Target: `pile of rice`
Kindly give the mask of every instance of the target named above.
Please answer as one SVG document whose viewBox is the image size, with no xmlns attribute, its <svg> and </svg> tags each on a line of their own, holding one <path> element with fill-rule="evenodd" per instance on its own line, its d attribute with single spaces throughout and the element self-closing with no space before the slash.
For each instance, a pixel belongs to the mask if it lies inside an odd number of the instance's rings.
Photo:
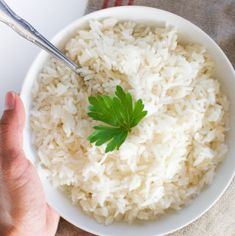
<svg viewBox="0 0 235 236">
<path fill-rule="evenodd" d="M 228 127 L 227 123 L 228 101 L 225 95 L 221 91 L 220 85 L 214 76 L 214 66 L 205 48 L 198 45 L 188 44 L 181 44 L 177 39 L 177 30 L 171 27 L 157 27 L 142 25 L 128 21 L 120 22 L 115 19 L 106 19 L 102 21 L 91 21 L 86 29 L 78 30 L 75 37 L 69 40 L 65 47 L 65 51 L 71 59 L 82 65 L 85 81 L 53 58 L 44 67 L 33 89 L 33 105 L 31 115 L 31 124 L 34 143 L 40 163 L 48 177 L 56 187 L 63 190 L 73 202 L 98 221 L 107 224 L 121 220 L 129 222 L 154 219 L 168 210 L 179 209 L 192 200 L 202 189 L 206 185 L 211 183 L 217 166 L 223 159 L 227 150 L 225 138 Z M 109 153 L 105 153 L 105 145 L 97 147 L 87 141 L 87 137 L 93 132 L 92 127 L 98 123 L 87 116 L 88 96 L 98 94 L 113 95 L 117 84 L 120 85 L 127 91 L 131 93 L 134 99 L 142 99 L 148 114 L 131 132 L 120 149 Z"/>
</svg>

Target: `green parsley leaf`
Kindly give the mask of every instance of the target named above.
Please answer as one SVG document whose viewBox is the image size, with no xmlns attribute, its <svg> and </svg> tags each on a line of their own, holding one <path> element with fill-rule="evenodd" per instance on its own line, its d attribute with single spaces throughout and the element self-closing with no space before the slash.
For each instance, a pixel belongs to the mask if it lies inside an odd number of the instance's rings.
<svg viewBox="0 0 235 236">
<path fill-rule="evenodd" d="M 94 120 L 101 121 L 107 125 L 94 126 L 94 131 L 88 138 L 89 141 L 97 146 L 104 145 L 102 144 L 107 143 L 105 153 L 109 152 L 119 148 L 123 143 L 127 137 L 128 134 L 131 130 L 134 127 L 147 115 L 147 111 L 144 111 L 144 105 L 141 99 L 137 100 L 133 105 L 133 100 L 131 94 L 124 91 L 121 86 L 117 86 L 114 97 L 104 95 L 92 96 L 89 97 L 89 102 L 90 104 L 88 108 L 89 109 L 88 116 Z"/>
</svg>

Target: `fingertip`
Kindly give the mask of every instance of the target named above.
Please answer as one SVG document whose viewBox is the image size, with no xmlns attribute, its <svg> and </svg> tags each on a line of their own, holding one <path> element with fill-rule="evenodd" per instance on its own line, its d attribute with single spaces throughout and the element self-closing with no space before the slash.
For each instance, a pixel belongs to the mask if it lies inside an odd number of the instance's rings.
<svg viewBox="0 0 235 236">
<path fill-rule="evenodd" d="M 5 100 L 5 110 L 13 110 L 15 107 L 16 93 L 14 91 L 10 91 L 6 93 Z"/>
<path fill-rule="evenodd" d="M 6 94 L 6 102 L 5 100 L 6 107 L 2 117 L 0 120 L 0 151 L 6 153 L 10 150 L 14 150 L 14 152 L 20 151 L 22 147 L 22 142 L 23 131 L 25 120 L 25 113 L 23 104 L 20 98 L 17 93 L 11 91 Z"/>
<path fill-rule="evenodd" d="M 17 93 L 13 91 L 8 91 L 5 98 L 5 110 L 1 119 L 1 123 L 7 124 L 18 125 L 23 126 L 25 119 L 25 112 L 23 103 L 21 99 Z"/>
</svg>

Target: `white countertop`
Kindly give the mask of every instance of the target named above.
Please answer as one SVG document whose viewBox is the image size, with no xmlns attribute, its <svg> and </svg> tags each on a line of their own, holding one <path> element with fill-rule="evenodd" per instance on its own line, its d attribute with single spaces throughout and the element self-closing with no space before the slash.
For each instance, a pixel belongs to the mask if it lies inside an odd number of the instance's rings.
<svg viewBox="0 0 235 236">
<path fill-rule="evenodd" d="M 64 27 L 74 20 L 80 17 L 84 14 L 88 0 L 39 0 L 5 0 L 16 13 L 28 21 L 41 33 L 46 37 L 50 39 L 59 31 Z M 40 50 L 34 45 L 19 36 L 7 26 L 0 22 L 0 115 L 4 106 L 4 96 L 7 91 L 12 90 L 19 92 L 24 78 L 32 62 Z"/>
</svg>

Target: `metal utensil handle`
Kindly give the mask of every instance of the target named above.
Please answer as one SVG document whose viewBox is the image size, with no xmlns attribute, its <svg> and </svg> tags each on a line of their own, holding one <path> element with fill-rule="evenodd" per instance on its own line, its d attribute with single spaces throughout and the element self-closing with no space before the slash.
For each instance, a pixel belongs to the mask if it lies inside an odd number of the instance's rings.
<svg viewBox="0 0 235 236">
<path fill-rule="evenodd" d="M 77 73 L 80 67 L 68 58 L 57 48 L 51 43 L 43 36 L 30 24 L 25 20 L 20 17 L 6 4 L 4 0 L 0 0 L 0 20 L 9 26 L 16 32 L 23 37 L 29 41 L 35 44 L 52 54 L 59 59 L 67 63 L 67 64 L 71 69 Z"/>
</svg>

